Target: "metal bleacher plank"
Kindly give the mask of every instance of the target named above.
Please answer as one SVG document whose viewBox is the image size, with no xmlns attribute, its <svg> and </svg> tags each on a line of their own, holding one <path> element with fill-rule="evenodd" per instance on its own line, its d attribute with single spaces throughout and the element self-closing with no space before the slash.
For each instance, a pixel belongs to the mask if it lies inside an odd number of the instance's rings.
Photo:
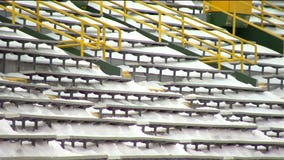
<svg viewBox="0 0 284 160">
<path fill-rule="evenodd" d="M 49 155 L 41 156 L 16 156 L 10 157 L 0 156 L 0 159 L 11 160 L 43 160 L 94 160 L 92 159 L 99 160 L 107 160 L 108 158 L 108 156 L 106 155 L 98 155 L 94 154 L 96 155 L 71 155 L 65 156 L 67 155 L 57 156 L 52 156 L 54 155 L 47 156 Z"/>
<path fill-rule="evenodd" d="M 174 155 L 176 154 L 162 155 L 151 155 L 147 154 L 139 155 L 132 154 L 134 155 L 123 155 L 119 156 L 119 160 L 120 159 L 127 160 L 133 159 L 134 160 L 148 159 L 163 160 L 175 160 L 182 159 L 199 160 L 223 160 L 224 158 L 223 156 L 207 155 L 202 155 L 186 154 L 182 155 L 180 154 Z M 114 157 L 114 159 L 117 159 L 118 157 Z M 109 157 L 109 159 L 112 159 L 112 157 Z"/>
<path fill-rule="evenodd" d="M 36 75 L 44 78 L 44 81 L 47 81 L 47 77 L 50 76 L 52 76 L 57 78 L 60 80 L 58 81 L 60 84 L 62 78 L 66 77 L 72 79 L 72 82 L 74 86 L 75 84 L 75 79 L 81 78 L 81 79 L 85 80 L 87 84 L 88 84 L 90 80 L 96 80 L 100 82 L 101 85 L 103 81 L 110 81 L 123 82 L 127 82 L 131 80 L 132 79 L 121 77 L 122 76 L 117 76 L 111 75 L 113 76 L 94 75 L 78 73 L 62 73 L 58 72 L 40 71 L 24 71 L 20 72 L 23 73 L 25 75 L 30 76 L 30 80 L 34 79 L 32 77 Z"/>
<path fill-rule="evenodd" d="M 81 87 L 65 87 L 64 93 L 70 93 L 70 94 L 71 99 L 73 97 L 73 93 L 77 93 L 79 92 L 85 94 L 85 99 L 87 98 L 89 93 L 91 93 L 95 94 L 99 96 L 99 99 L 101 99 L 101 95 L 111 95 L 114 100 L 114 98 L 115 95 L 119 95 L 124 96 L 127 101 L 128 97 L 129 96 L 133 96 L 137 97 L 140 102 L 142 96 L 144 96 L 149 97 L 153 102 L 154 98 L 165 98 L 174 99 L 181 98 L 182 96 L 181 94 L 175 93 L 157 92 L 150 92 L 152 91 L 146 92 L 135 91 L 119 90 L 110 90 L 100 89 Z M 59 91 L 59 97 L 61 91 Z"/>
<path fill-rule="evenodd" d="M 126 112 L 127 115 L 128 111 L 135 110 L 133 111 L 138 111 L 140 116 L 142 113 L 142 111 L 153 111 L 160 112 L 179 113 L 186 113 L 190 115 L 194 113 L 202 115 L 205 114 L 215 114 L 219 113 L 219 110 L 213 109 L 201 109 L 183 108 L 170 107 L 156 106 L 151 105 L 147 106 L 143 105 L 143 106 L 138 105 L 134 105 L 116 104 L 106 104 L 104 107 L 107 109 L 112 110 L 113 112 L 116 110 L 121 110 Z"/>
<path fill-rule="evenodd" d="M 29 50 L 22 49 L 16 48 L 13 49 L 9 48 L 0 47 L 0 53 L 3 53 L 6 58 L 6 54 L 8 54 L 10 53 L 18 55 L 18 65 L 17 67 L 19 72 L 20 70 L 20 60 L 22 55 L 27 55 L 32 57 L 33 59 L 33 68 L 36 69 L 36 58 L 39 57 L 43 57 L 49 59 L 49 65 L 53 65 L 53 59 L 58 59 L 62 60 L 63 69 L 64 67 L 65 69 L 67 59 L 71 59 L 75 61 L 76 61 L 76 66 L 78 69 L 79 65 L 79 61 L 83 61 L 82 60 L 86 61 L 90 63 L 90 68 L 92 68 L 94 62 L 98 61 L 99 59 L 95 57 L 83 57 L 71 55 L 55 54 L 51 54 L 47 53 L 37 52 Z M 5 63 L 2 64 L 5 69 Z M 5 62 L 5 57 L 3 59 L 4 61 Z"/>
<path fill-rule="evenodd" d="M 36 45 L 36 49 L 40 48 L 39 47 L 39 44 L 45 44 L 50 45 L 52 49 L 53 49 L 55 45 L 57 45 L 61 43 L 60 41 L 52 40 L 36 39 L 30 38 L 18 37 L 12 36 L 14 37 L 4 35 L 0 35 L 0 40 L 2 41 L 4 41 L 8 44 L 5 46 L 9 48 L 9 42 L 14 41 L 18 41 L 16 42 L 22 43 L 22 49 L 26 48 L 24 47 L 25 43 L 31 43 Z"/>
<path fill-rule="evenodd" d="M 261 88 L 255 87 L 249 87 L 239 86 L 231 85 L 217 84 L 203 83 L 185 82 L 169 82 L 161 84 L 164 86 L 169 88 L 167 89 L 171 91 L 171 87 L 175 87 L 179 88 L 179 91 L 180 93 L 184 91 L 181 89 L 186 87 L 193 88 L 193 92 L 195 93 L 196 92 L 196 88 L 198 88 L 202 87 L 208 89 L 208 94 L 211 94 L 211 89 L 218 88 L 216 89 L 222 90 L 222 93 L 225 94 L 225 90 L 229 89 L 235 91 L 237 94 L 239 91 L 243 91 L 260 92 L 264 92 L 265 90 Z"/>
<path fill-rule="evenodd" d="M 206 96 L 208 97 L 202 96 L 199 96 L 195 97 L 191 97 L 185 98 L 192 103 L 193 103 L 193 101 L 197 100 L 200 102 L 205 104 L 205 105 L 210 102 L 214 102 L 217 103 L 217 107 L 219 108 L 220 107 L 220 103 L 223 102 L 230 105 L 229 106 L 231 109 L 232 107 L 232 105 L 236 103 L 239 103 L 244 105 L 245 106 L 247 104 L 254 104 L 258 106 L 262 104 L 270 105 L 269 106 L 271 109 L 273 105 L 277 105 L 281 107 L 284 107 L 284 101 L 278 100 L 259 99 L 245 99 L 241 98 L 225 97 L 218 97 Z"/>
<path fill-rule="evenodd" d="M 130 63 L 125 63 L 129 66 L 133 68 L 132 71 L 133 74 L 137 73 L 136 72 L 136 68 L 141 66 L 142 67 L 146 68 L 146 73 L 144 74 L 148 75 L 149 73 L 149 69 L 151 68 L 155 68 L 159 70 L 159 74 L 158 72 L 159 77 L 159 81 L 163 80 L 162 79 L 162 71 L 166 69 L 171 70 L 173 73 L 173 80 L 175 83 L 176 79 L 176 72 L 178 71 L 182 71 L 187 72 L 187 79 L 191 78 L 189 77 L 191 72 L 196 72 L 200 74 L 199 78 L 202 79 L 203 79 L 203 74 L 205 73 L 209 73 L 212 75 L 212 79 L 216 78 L 215 77 L 215 74 L 220 73 L 224 74 L 226 79 L 227 77 L 228 79 L 228 75 L 234 72 L 231 70 L 223 70 L 211 69 L 197 68 L 185 67 L 173 66 L 175 65 L 160 64 L 154 63 L 156 64 L 146 63 L 132 63 L 128 62 Z"/>
<path fill-rule="evenodd" d="M 0 80 L 0 86 L 3 86 L 11 88 L 12 91 L 14 91 L 16 87 L 20 87 L 26 89 L 29 93 L 31 89 L 38 90 L 40 90 L 42 92 L 44 90 L 46 90 L 52 88 L 48 85 L 41 85 L 33 84 L 18 82 L 4 80 Z"/>
<path fill-rule="evenodd" d="M 1 22 L 0 25 L 0 27 L 6 27 L 10 28 L 14 30 L 15 33 L 17 29 L 19 29 L 23 28 L 23 25 L 9 23 L 5 23 Z"/>
<path fill-rule="evenodd" d="M 126 59 L 126 54 L 130 54 L 135 56 L 137 57 L 137 61 L 139 64 L 140 60 L 141 55 L 142 56 L 146 56 L 151 58 L 150 63 L 154 63 L 154 58 L 157 57 L 163 58 L 165 59 L 165 63 L 167 63 L 167 61 L 169 58 L 173 58 L 180 62 L 181 59 L 190 60 L 196 60 L 199 58 L 195 56 L 182 55 L 178 55 L 173 53 L 158 53 L 146 51 L 141 51 L 130 49 L 121 49 L 121 50 L 117 52 L 123 54 L 123 63 L 125 63 Z M 113 51 L 109 50 L 108 51 L 110 55 L 110 60 L 112 57 L 112 52 Z"/>
</svg>

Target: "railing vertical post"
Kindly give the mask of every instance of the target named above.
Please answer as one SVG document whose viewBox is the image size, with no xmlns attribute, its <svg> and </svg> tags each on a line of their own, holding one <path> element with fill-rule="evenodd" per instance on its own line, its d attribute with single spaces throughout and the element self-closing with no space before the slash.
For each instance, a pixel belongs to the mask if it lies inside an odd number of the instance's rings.
<svg viewBox="0 0 284 160">
<path fill-rule="evenodd" d="M 263 28 L 264 27 L 264 23 L 263 18 L 264 20 L 264 0 L 261 0 L 261 27 Z"/>
<path fill-rule="evenodd" d="M 162 14 L 159 10 L 159 24 L 158 28 L 159 32 L 159 42 L 162 42 Z"/>
<path fill-rule="evenodd" d="M 184 23 L 184 15 L 182 15 L 182 46 L 183 48 L 185 44 L 184 43 L 185 40 L 183 39 L 185 39 L 184 34 L 184 28 L 185 30 Z"/>
<path fill-rule="evenodd" d="M 124 22 L 126 22 L 127 8 L 127 4 L 126 0 L 124 0 L 124 17 L 123 15 L 124 19 Z"/>
<path fill-rule="evenodd" d="M 80 51 L 81 57 L 84 57 L 84 51 L 85 45 L 84 47 L 85 39 L 84 41 L 85 33 L 85 29 L 84 31 L 85 25 L 85 24 L 82 20 L 81 25 L 81 39 L 80 44 L 81 42 L 81 47 Z"/>
<path fill-rule="evenodd" d="M 233 16 L 233 23 L 232 34 L 235 35 L 236 29 L 236 1 L 233 2 L 234 7 Z"/>
<path fill-rule="evenodd" d="M 241 72 L 244 72 L 244 59 L 245 61 L 244 56 L 244 50 L 242 49 L 244 49 L 243 45 L 244 45 L 242 41 L 241 43 Z"/>
<path fill-rule="evenodd" d="M 16 14 L 15 7 L 16 3 L 15 0 L 13 0 L 12 3 L 12 24 L 15 24 L 16 22 Z"/>
<path fill-rule="evenodd" d="M 222 40 L 218 39 L 218 51 L 217 55 L 218 63 L 218 69 L 221 70 L 221 41 Z"/>
<path fill-rule="evenodd" d="M 100 15 L 103 16 L 103 1 L 101 0 L 100 3 Z"/>
<path fill-rule="evenodd" d="M 102 36 L 103 40 L 103 56 L 102 57 L 105 62 L 106 60 L 106 27 L 104 23 L 103 28 L 103 38 Z"/>
<path fill-rule="evenodd" d="M 40 0 L 37 0 L 36 3 L 36 9 L 37 23 L 37 27 L 36 27 L 38 32 L 40 32 L 40 24 L 39 26 L 40 22 Z"/>
</svg>

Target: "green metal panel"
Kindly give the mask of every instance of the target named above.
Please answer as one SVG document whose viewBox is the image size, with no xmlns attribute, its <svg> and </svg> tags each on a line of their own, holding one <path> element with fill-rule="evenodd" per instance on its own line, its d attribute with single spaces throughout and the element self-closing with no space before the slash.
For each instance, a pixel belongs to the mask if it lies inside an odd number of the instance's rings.
<svg viewBox="0 0 284 160">
<path fill-rule="evenodd" d="M 207 13 L 206 16 L 206 21 L 210 23 L 214 24 L 221 27 L 232 27 L 233 25 L 233 18 L 230 16 L 229 16 L 226 14 L 219 12 L 214 12 L 210 13 Z M 244 23 L 238 20 L 237 19 L 236 27 L 239 28 L 246 28 L 247 26 L 248 25 Z M 247 20 L 249 20 L 250 16 L 251 15 L 241 14 L 237 14 L 237 16 Z"/>
<path fill-rule="evenodd" d="M 267 33 L 262 31 L 262 30 L 249 26 L 246 28 L 238 29 L 236 30 L 236 34 L 241 37 L 248 40 L 254 41 L 258 44 L 262 45 L 280 53 L 284 54 L 284 41 L 277 38 Z"/>
</svg>

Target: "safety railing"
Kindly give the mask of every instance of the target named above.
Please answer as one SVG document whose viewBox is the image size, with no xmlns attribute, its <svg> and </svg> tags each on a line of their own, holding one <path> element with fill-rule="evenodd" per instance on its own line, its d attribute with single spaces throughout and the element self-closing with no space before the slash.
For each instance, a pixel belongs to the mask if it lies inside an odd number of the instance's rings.
<svg viewBox="0 0 284 160">
<path fill-rule="evenodd" d="M 221 28 L 206 22 L 192 16 L 183 12 L 178 11 L 177 9 L 173 9 L 172 7 L 168 7 L 167 5 L 156 0 L 150 0 L 155 4 L 159 5 L 166 9 L 171 11 L 180 16 L 183 17 L 187 18 L 193 21 L 203 25 L 207 27 L 208 28 L 215 30 L 229 37 L 231 37 L 239 41 L 240 45 L 240 49 L 241 57 L 245 56 L 244 55 L 244 45 L 248 45 L 252 46 L 253 49 L 254 47 L 254 60 L 252 61 L 248 60 L 245 62 L 252 64 L 256 64 L 258 59 L 257 45 L 254 43 L 250 41 L 244 39 L 228 32 Z M 205 29 L 201 27 L 201 28 L 199 27 L 198 29 L 206 32 L 207 33 L 212 33 L 210 32 L 209 32 Z M 241 70 L 243 70 L 243 64 L 241 67 Z M 203 59 L 207 59 L 207 57 L 205 58 L 201 58 L 201 60 Z M 216 34 L 211 34 L 214 36 L 216 36 Z"/>
<path fill-rule="evenodd" d="M 268 19 L 265 17 L 268 15 L 279 20 L 280 18 L 274 15 L 264 11 L 264 7 L 264 1 L 262 0 L 261 8 L 253 7 L 255 9 L 261 12 L 261 15 L 258 15 L 254 13 L 253 16 L 255 16 L 261 19 L 261 26 L 259 26 L 241 17 L 236 14 L 236 9 L 234 9 L 233 13 L 231 13 L 222 9 L 221 8 L 206 1 L 204 1 L 204 11 L 202 12 L 207 13 L 209 8 L 213 8 L 213 9 L 223 13 L 233 18 L 233 24 L 232 28 L 233 34 L 235 34 L 236 26 L 236 21 L 238 21 L 251 26 L 260 30 L 276 38 L 282 40 L 284 40 L 284 37 L 275 33 L 264 28 L 264 22 L 275 25 L 276 27 L 283 28 L 283 27 Z M 238 1 L 237 3 L 243 3 L 241 4 L 246 5 L 248 4 L 244 3 Z M 270 2 L 265 2 L 266 3 L 268 4 Z"/>
<path fill-rule="evenodd" d="M 80 52 L 81 56 L 84 56 L 85 47 L 90 49 L 97 50 L 103 48 L 103 59 L 106 60 L 106 49 L 108 48 L 118 52 L 121 48 L 121 35 L 122 33 L 120 29 L 114 26 L 111 26 L 84 13 L 78 11 L 72 8 L 54 0 L 52 1 L 58 5 L 73 11 L 78 15 L 84 16 L 96 21 L 102 25 L 102 32 L 100 26 L 91 23 L 84 19 L 79 16 L 76 16 L 61 9 L 47 3 L 43 1 L 36 1 L 36 7 L 35 11 L 20 5 L 14 1 L 3 0 L 6 5 L 0 5 L 0 7 L 7 12 L 11 13 L 12 17 L 12 23 L 16 24 L 16 18 L 19 17 L 27 21 L 31 22 L 35 24 L 38 31 L 42 28 L 47 29 L 54 33 L 55 33 L 60 35 L 68 39 L 62 41 L 62 45 L 58 45 L 58 47 L 71 47 L 80 46 Z M 43 15 L 40 12 L 42 7 L 47 7 L 65 16 L 73 19 L 80 22 L 81 26 L 81 30 L 79 31 L 71 28 L 64 24 L 59 21 L 53 19 Z M 107 44 L 106 34 L 106 30 L 109 29 L 118 31 L 118 39 L 117 48 Z M 95 29 L 97 35 L 92 36 L 85 34 L 85 27 L 91 27 Z M 55 26 L 61 27 L 64 31 L 55 28 Z M 48 22 L 53 25 L 49 25 L 43 21 Z M 81 35 L 78 39 L 75 35 Z M 26 12 L 24 15 L 23 11 Z"/>
<path fill-rule="evenodd" d="M 162 35 L 166 35 L 177 41 L 180 41 L 183 46 L 187 45 L 195 47 L 204 52 L 208 53 L 212 55 L 212 57 L 207 57 L 202 59 L 209 63 L 212 62 L 218 62 L 218 68 L 221 69 L 221 62 L 231 62 L 240 61 L 242 66 L 241 68 L 243 72 L 243 67 L 244 63 L 248 63 L 255 64 L 255 61 L 252 61 L 245 58 L 243 48 L 242 47 L 241 55 L 236 54 L 235 46 L 236 46 L 235 42 L 218 35 L 188 21 L 184 18 L 189 18 L 184 15 L 178 16 L 168 13 L 152 6 L 142 1 L 134 1 L 140 4 L 149 9 L 156 11 L 158 15 L 158 20 L 148 15 L 142 13 L 133 9 L 127 7 L 128 1 L 124 1 L 124 4 L 122 5 L 113 1 L 108 1 L 106 2 L 112 5 L 105 5 L 103 1 L 91 1 L 101 6 L 100 7 L 100 11 L 102 14 L 104 9 L 114 12 L 123 16 L 125 20 L 128 19 L 134 20 L 136 22 L 146 26 L 152 29 L 157 31 L 159 34 L 159 41 L 162 42 Z M 195 28 L 203 31 L 215 37 L 216 37 L 217 41 L 216 45 L 207 41 L 192 35 L 191 35 L 184 31 L 186 26 L 191 26 Z M 181 24 L 181 29 L 178 29 L 162 21 L 162 17 L 169 17 L 177 21 Z M 230 44 L 232 47 L 230 50 L 223 48 L 222 43 Z M 139 19 L 130 14 L 138 15 L 146 20 Z M 187 39 L 190 38 L 196 41 L 200 43 L 196 44 Z M 205 46 L 200 45 L 198 44 L 202 44 Z"/>
</svg>

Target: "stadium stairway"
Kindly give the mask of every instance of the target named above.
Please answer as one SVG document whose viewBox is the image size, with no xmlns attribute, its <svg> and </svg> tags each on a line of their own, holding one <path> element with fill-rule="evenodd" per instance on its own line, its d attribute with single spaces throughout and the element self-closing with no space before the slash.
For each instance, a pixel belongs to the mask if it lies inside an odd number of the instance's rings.
<svg viewBox="0 0 284 160">
<path fill-rule="evenodd" d="M 2 37 L 5 45 L 1 50 L 2 56 L 6 69 L 2 70 L 1 91 L 1 145 L 5 148 L 0 155 L 5 159 L 34 159 L 38 158 L 69 159 L 233 159 L 259 159 L 263 158 L 274 159 L 282 159 L 283 141 L 281 127 L 275 127 L 275 121 L 281 124 L 283 120 L 281 116 L 283 104 L 283 100 L 278 99 L 269 92 L 238 81 L 230 75 L 231 71 L 218 70 L 201 62 L 194 56 L 185 55 L 167 46 L 169 42 L 156 42 L 138 33 L 134 28 L 122 33 L 122 49 L 118 51 L 107 50 L 107 61 L 130 71 L 135 81 L 124 76 L 113 76 L 104 73 L 92 62 L 104 57 L 103 49 L 91 50 L 86 49 L 85 54 L 94 55 L 95 59 L 90 58 L 66 56 L 66 52 L 51 44 L 41 44 L 49 41 L 43 42 L 18 30 L 18 24 L 13 27 L 6 24 L 7 28 L 2 28 L 2 35 L 13 35 L 16 41 L 9 42 L 5 36 Z M 116 45 L 118 40 L 116 33 L 106 33 L 109 44 Z M 69 20 L 68 24 L 73 27 L 79 24 Z M 111 22 L 112 25 L 118 25 L 127 28 L 122 24 Z M 112 21 L 105 17 L 100 17 L 106 21 Z M 61 39 L 53 40 L 58 43 Z M 25 63 L 34 63 L 26 66 Z M 11 65 L 16 67 L 10 70 Z M 170 51 L 166 55 L 165 50 Z M 46 53 L 37 53 L 42 51 Z"/>
</svg>

